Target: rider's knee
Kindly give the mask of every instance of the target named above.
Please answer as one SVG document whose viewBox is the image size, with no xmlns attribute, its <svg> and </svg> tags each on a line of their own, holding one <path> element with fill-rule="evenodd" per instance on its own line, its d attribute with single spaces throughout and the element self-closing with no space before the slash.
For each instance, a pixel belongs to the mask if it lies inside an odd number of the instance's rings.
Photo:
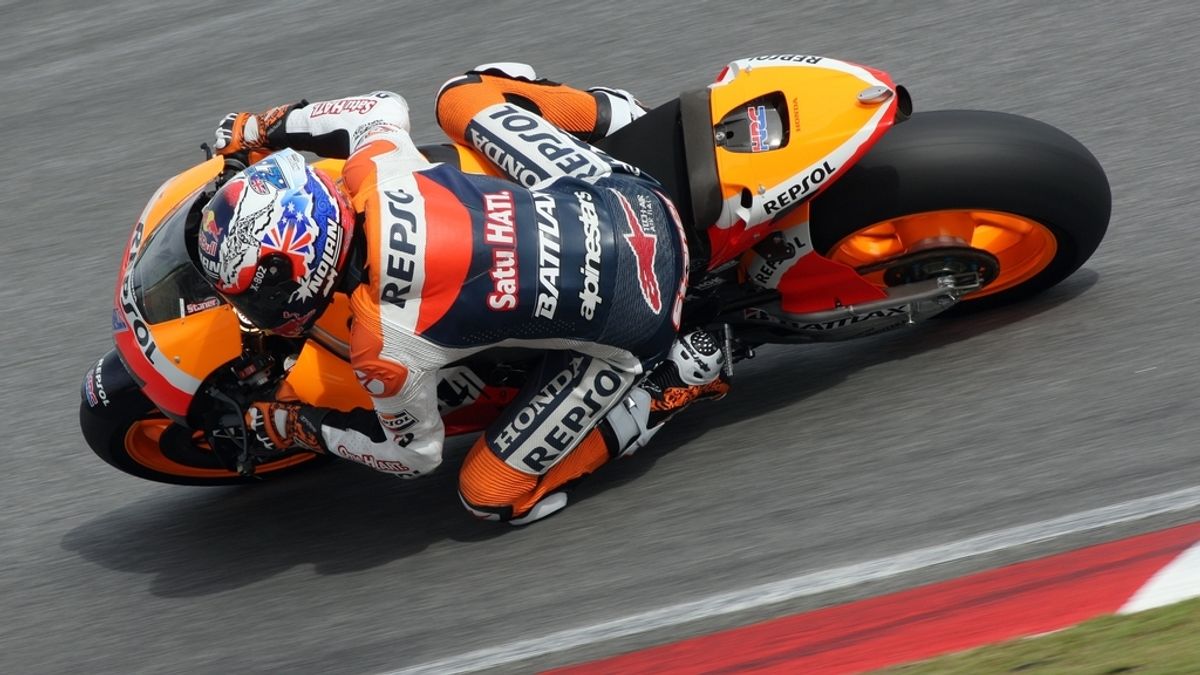
<svg viewBox="0 0 1200 675">
<path fill-rule="evenodd" d="M 508 521 L 519 515 L 520 508 L 537 488 L 539 476 L 521 472 L 511 467 L 498 457 L 481 436 L 467 455 L 459 475 L 459 495 L 464 506 L 474 515 L 483 519 L 497 521 Z"/>
</svg>

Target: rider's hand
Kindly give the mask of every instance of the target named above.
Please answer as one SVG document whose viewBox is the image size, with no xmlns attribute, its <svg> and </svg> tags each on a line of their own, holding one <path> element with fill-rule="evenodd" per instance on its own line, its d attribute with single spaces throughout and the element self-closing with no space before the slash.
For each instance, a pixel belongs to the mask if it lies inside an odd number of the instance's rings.
<svg viewBox="0 0 1200 675">
<path fill-rule="evenodd" d="M 258 441 L 269 450 L 281 452 L 293 448 L 300 448 L 318 452 L 322 451 L 319 429 L 301 414 L 302 406 L 295 403 L 273 401 L 252 403 L 244 415 L 247 429 L 254 433 Z"/>
<path fill-rule="evenodd" d="M 223 118 L 215 131 L 214 150 L 221 155 L 228 155 L 252 149 L 269 148 L 268 135 L 279 126 L 283 124 L 287 114 L 302 103 L 296 103 L 274 107 L 261 113 L 238 112 L 230 113 Z"/>
</svg>

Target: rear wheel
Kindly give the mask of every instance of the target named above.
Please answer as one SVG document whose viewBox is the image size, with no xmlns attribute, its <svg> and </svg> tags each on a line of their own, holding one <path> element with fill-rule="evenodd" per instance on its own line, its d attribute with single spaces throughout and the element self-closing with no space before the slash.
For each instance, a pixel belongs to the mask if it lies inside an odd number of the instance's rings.
<svg viewBox="0 0 1200 675">
<path fill-rule="evenodd" d="M 134 383 L 113 350 L 85 375 L 83 400 L 80 409 L 80 427 L 91 449 L 108 464 L 131 475 L 160 482 L 185 485 L 230 485 L 258 482 L 258 477 L 280 477 L 324 463 L 328 457 L 306 452 L 296 452 L 257 466 L 256 477 L 244 477 L 231 470 L 209 445 L 203 433 L 179 425 L 162 415 Z M 95 369 L 100 368 L 102 387 L 96 388 Z"/>
<path fill-rule="evenodd" d="M 958 309 L 984 308 L 1028 297 L 1063 280 L 1081 266 L 1099 246 L 1107 228 L 1112 201 L 1105 173 L 1090 152 L 1067 134 L 1048 125 L 1015 115 L 974 111 L 941 111 L 917 114 L 892 128 L 859 162 L 812 202 L 811 227 L 815 249 L 831 259 L 856 268 L 869 280 L 884 288 L 900 278 L 974 269 L 992 280 L 982 289 L 964 297 Z"/>
</svg>

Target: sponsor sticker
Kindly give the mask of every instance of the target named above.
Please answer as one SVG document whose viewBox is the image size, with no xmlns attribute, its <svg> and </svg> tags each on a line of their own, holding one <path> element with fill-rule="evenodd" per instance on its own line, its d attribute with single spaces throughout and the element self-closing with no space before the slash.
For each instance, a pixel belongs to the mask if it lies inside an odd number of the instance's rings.
<svg viewBox="0 0 1200 675">
<path fill-rule="evenodd" d="M 159 367 L 154 357 L 157 352 L 157 346 L 151 333 L 135 301 L 133 270 L 137 262 L 144 231 L 144 222 L 139 222 L 136 226 L 130 240 L 129 251 L 119 294 L 120 308 L 133 333 L 138 346 L 147 362 L 153 366 Z"/>
<path fill-rule="evenodd" d="M 533 315 L 537 318 L 554 319 L 556 314 L 559 296 L 559 288 L 561 241 L 559 225 L 555 212 L 555 201 L 549 195 L 538 193 L 534 197 L 538 236 L 538 291 Z"/>
<path fill-rule="evenodd" d="M 376 412 L 382 426 L 391 436 L 394 441 L 401 447 L 406 447 L 414 440 L 414 435 L 406 431 L 418 423 L 418 419 L 406 409 L 394 413 Z"/>
<path fill-rule="evenodd" d="M 752 152 L 762 152 L 770 149 L 766 116 L 766 110 L 765 105 L 747 107 L 747 114 L 749 122 L 749 129 Z"/>
<path fill-rule="evenodd" d="M 815 65 L 820 63 L 825 57 L 810 55 L 781 54 L 777 55 L 766 55 L 749 58 L 750 61 L 779 61 L 800 64 Z"/>
<path fill-rule="evenodd" d="M 103 359 L 100 359 L 93 368 L 92 375 L 89 382 L 94 384 L 94 396 L 106 407 L 111 405 L 103 385 L 102 377 L 103 371 Z"/>
<path fill-rule="evenodd" d="M 335 453 L 342 457 L 381 471 L 408 476 L 414 476 L 419 475 L 420 471 L 415 471 L 401 461 L 380 459 L 371 454 L 351 452 L 344 444 L 338 444 L 335 448 Z"/>
<path fill-rule="evenodd" d="M 510 103 L 492 105 L 485 109 L 466 127 L 466 139 L 483 155 L 510 177 L 526 187 L 531 187 L 554 176 L 567 175 L 591 182 L 610 172 L 610 164 L 618 165 L 634 175 L 639 174 L 637 169 L 607 157 L 603 153 L 556 128 L 544 119 Z"/>
<path fill-rule="evenodd" d="M 83 387 L 84 396 L 88 403 L 89 407 L 95 407 L 100 404 L 96 393 L 95 382 L 95 366 L 86 373 L 84 380 Z"/>
<path fill-rule="evenodd" d="M 580 270 L 582 277 L 582 287 L 578 296 L 580 300 L 580 313 L 583 318 L 590 320 L 594 319 L 597 308 L 602 304 L 600 281 L 602 258 L 601 235 L 598 216 L 592 196 L 589 192 L 580 190 L 574 193 L 579 202 L 580 210 L 580 220 L 583 226 L 584 240 L 584 264 Z"/>
<path fill-rule="evenodd" d="M 189 316 L 219 306 L 221 302 L 220 298 L 216 296 L 212 296 L 204 299 L 192 302 L 186 302 L 184 305 L 184 317 Z"/>
<path fill-rule="evenodd" d="M 821 165 L 814 168 L 806 174 L 798 181 L 788 186 L 774 197 L 763 203 L 764 212 L 768 215 L 774 214 L 789 206 L 793 206 L 814 191 L 837 171 L 837 167 L 832 166 L 829 161 L 825 161 Z"/>
<path fill-rule="evenodd" d="M 328 295 L 336 278 L 336 267 L 341 248 L 342 227 L 332 225 L 326 229 L 325 240 L 320 259 L 315 264 L 309 275 L 305 278 L 290 300 L 294 302 L 298 300 L 303 301 L 318 295 L 323 297 Z"/>
<path fill-rule="evenodd" d="M 569 401 L 574 404 L 554 420 L 554 425 L 543 425 L 542 429 L 549 428 L 536 443 L 529 443 L 528 448 L 519 459 L 526 469 L 541 474 L 557 463 L 562 456 L 576 446 L 584 434 L 598 421 L 600 413 L 606 409 L 616 394 L 622 390 L 623 379 L 615 372 L 604 368 L 593 369 L 588 389 L 581 395 L 572 396 Z"/>
<path fill-rule="evenodd" d="M 271 332 L 283 336 L 295 337 L 300 335 L 308 325 L 317 311 L 314 309 L 302 314 L 284 310 L 281 317 L 286 321 L 280 325 L 271 329 Z"/>
<path fill-rule="evenodd" d="M 577 355 L 542 386 L 540 390 L 514 414 L 507 423 L 488 439 L 489 445 L 510 466 L 522 472 L 542 474 L 569 452 L 596 423 L 624 389 L 625 380 L 602 361 Z"/>
<path fill-rule="evenodd" d="M 201 224 L 199 241 L 198 245 L 200 249 L 205 255 L 213 258 L 217 258 L 221 237 L 220 227 L 217 225 L 214 212 L 210 210 L 205 210 L 202 224 Z"/>
<path fill-rule="evenodd" d="M 516 308 L 518 301 L 518 274 L 516 243 L 516 230 L 514 226 L 514 213 L 512 191 L 504 191 L 484 194 L 485 224 L 484 241 L 492 247 L 492 262 L 489 275 L 493 284 L 493 289 L 487 296 L 487 307 L 494 311 L 508 311 Z"/>
<path fill-rule="evenodd" d="M 384 191 L 388 203 L 387 210 L 391 217 L 391 222 L 388 227 L 388 247 L 385 268 L 387 279 L 381 289 L 381 300 L 403 308 L 411 295 L 414 277 L 417 267 L 417 241 L 419 236 L 416 217 L 410 206 L 415 199 L 403 189 Z"/>
<path fill-rule="evenodd" d="M 657 315 L 662 311 L 661 290 L 655 272 L 657 237 L 653 218 L 640 218 L 624 194 L 613 190 L 624 212 L 626 221 L 631 231 L 622 236 L 635 257 L 638 270 L 637 278 L 641 294 L 648 307 Z M 638 196 L 642 198 L 648 200 L 643 194 Z M 650 209 L 647 203 L 646 210 Z"/>
<path fill-rule="evenodd" d="M 324 101 L 313 104 L 309 107 L 309 118 L 315 118 L 323 116 L 350 113 L 364 114 L 372 110 L 379 101 L 375 98 L 347 98 L 330 101 Z"/>
</svg>

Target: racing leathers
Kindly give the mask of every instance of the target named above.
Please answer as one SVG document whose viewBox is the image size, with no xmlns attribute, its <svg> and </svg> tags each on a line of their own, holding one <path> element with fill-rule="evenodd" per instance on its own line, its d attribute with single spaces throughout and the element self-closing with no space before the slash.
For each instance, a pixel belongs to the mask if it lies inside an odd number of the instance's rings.
<svg viewBox="0 0 1200 675">
<path fill-rule="evenodd" d="M 385 92 L 289 107 L 259 128 L 244 128 L 242 142 L 348 158 L 341 179 L 359 217 L 366 248 L 365 275 L 352 293 L 351 362 L 360 383 L 373 398 L 374 414 L 300 406 L 267 408 L 260 414 L 278 429 L 295 431 L 296 441 L 404 478 L 426 475 L 441 463 L 444 429 L 438 406 L 438 371 L 449 364 L 487 349 L 517 347 L 545 353 L 517 396 L 470 450 L 460 474 L 460 495 L 466 507 L 479 517 L 522 524 L 548 515 L 567 504 L 562 487 L 644 444 L 658 428 L 651 413 L 681 407 L 663 392 L 675 384 L 692 385 L 688 396 L 724 394 L 720 351 L 707 336 L 676 341 L 688 261 L 679 218 L 655 181 L 558 128 L 586 137 L 600 137 L 640 114 L 630 97 L 619 91 L 584 92 L 544 81 L 510 64 L 495 64 L 446 83 L 439 95 L 438 121 L 453 140 L 478 150 L 505 178 L 464 173 L 446 163 L 432 163 L 417 150 L 408 133 L 408 108 L 401 97 Z M 681 379 L 678 366 L 665 378 L 639 379 L 669 354 L 680 355 L 693 368 Z M 278 433 L 269 439 L 278 447 L 289 442 Z"/>
</svg>

